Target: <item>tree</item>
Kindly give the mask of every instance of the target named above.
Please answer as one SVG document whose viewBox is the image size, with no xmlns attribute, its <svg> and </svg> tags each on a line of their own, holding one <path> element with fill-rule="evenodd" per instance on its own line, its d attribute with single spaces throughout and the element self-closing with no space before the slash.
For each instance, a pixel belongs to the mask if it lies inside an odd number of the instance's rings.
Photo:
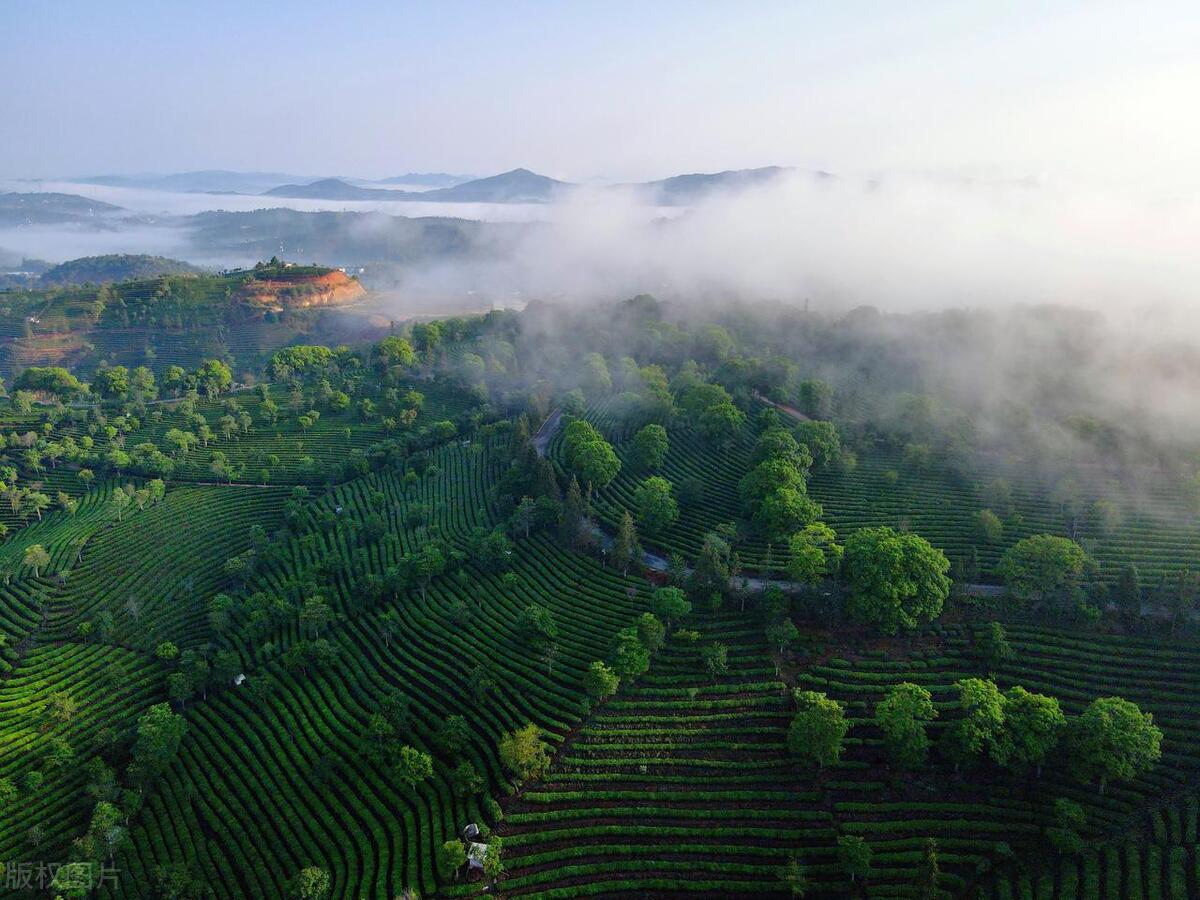
<svg viewBox="0 0 1200 900">
<path fill-rule="evenodd" d="M 1122 569 L 1118 577 L 1113 594 L 1114 600 L 1121 615 L 1127 622 L 1135 620 L 1141 615 L 1142 591 L 1140 578 L 1137 566 L 1133 563 L 1128 563 Z"/>
<path fill-rule="evenodd" d="M 645 673 L 650 667 L 650 652 L 643 643 L 636 626 L 630 626 L 617 631 L 611 661 L 612 670 L 620 677 L 630 679 Z"/>
<path fill-rule="evenodd" d="M 509 520 L 509 527 L 514 536 L 519 533 L 527 539 L 536 520 L 536 502 L 532 497 L 524 496 L 514 509 Z"/>
<path fill-rule="evenodd" d="M 178 671 L 168 674 L 167 679 L 167 692 L 170 699 L 179 703 L 181 708 L 185 706 L 187 701 L 195 694 L 195 687 L 189 677 L 184 672 Z"/>
<path fill-rule="evenodd" d="M 674 587 L 663 587 L 655 590 L 652 596 L 652 609 L 657 616 L 667 622 L 668 627 L 691 612 L 692 606 L 682 589 Z"/>
<path fill-rule="evenodd" d="M 232 373 L 230 369 L 223 361 L 211 359 L 203 362 L 194 375 L 199 386 L 207 395 L 211 399 L 220 393 L 229 389 L 232 384 Z"/>
<path fill-rule="evenodd" d="M 709 677 L 714 680 L 728 672 L 728 651 L 726 646 L 719 642 L 714 642 L 702 648 L 701 657 L 704 668 Z"/>
<path fill-rule="evenodd" d="M 623 514 L 615 537 L 611 556 L 613 564 L 621 570 L 623 574 L 628 574 L 629 568 L 636 562 L 640 562 L 641 556 L 641 547 L 638 540 L 633 518 L 626 509 Z"/>
<path fill-rule="evenodd" d="M 408 557 L 414 574 L 420 586 L 423 601 L 427 601 L 427 592 L 428 586 L 432 579 L 442 574 L 446 570 L 447 561 L 440 547 L 434 543 L 426 543 L 417 551 Z"/>
<path fill-rule="evenodd" d="M 331 878 L 328 872 L 316 866 L 308 866 L 301 871 L 291 883 L 291 894 L 298 900 L 327 900 L 331 887 Z"/>
<path fill-rule="evenodd" d="M 787 746 L 790 753 L 806 763 L 815 765 L 820 768 L 837 763 L 842 753 L 845 737 L 850 727 L 845 715 L 844 705 L 821 692 L 799 690 L 794 693 L 798 710 L 789 727 L 787 734 Z"/>
<path fill-rule="evenodd" d="M 946 731 L 943 745 L 948 756 L 958 765 L 972 760 L 988 753 L 994 756 L 996 747 L 1000 744 L 1005 720 L 1004 698 L 994 682 L 976 678 L 958 680 L 954 686 L 958 690 L 961 715 Z"/>
<path fill-rule="evenodd" d="M 151 779 L 161 773 L 174 758 L 187 727 L 184 717 L 175 714 L 166 702 L 151 706 L 137 721 L 135 742 L 132 749 L 133 762 L 139 775 L 145 779 Z"/>
<path fill-rule="evenodd" d="M 914 683 L 904 682 L 892 687 L 881 701 L 876 704 L 874 720 L 884 735 L 884 742 L 894 762 L 904 768 L 915 768 L 923 764 L 927 756 L 930 742 L 926 732 L 926 723 L 938 716 L 929 691 Z"/>
<path fill-rule="evenodd" d="M 873 853 L 871 847 L 862 837 L 855 835 L 839 835 L 837 841 L 837 853 L 838 863 L 852 882 L 869 877 L 871 868 Z"/>
<path fill-rule="evenodd" d="M 791 534 L 816 522 L 824 514 L 821 505 L 812 499 L 803 488 L 784 487 L 771 492 L 762 499 L 755 520 L 763 529 L 769 540 L 784 540 Z"/>
<path fill-rule="evenodd" d="M 765 632 L 768 644 L 778 648 L 778 652 L 782 654 L 788 646 L 798 638 L 799 632 L 791 618 L 784 617 L 767 625 Z"/>
<path fill-rule="evenodd" d="M 984 509 L 976 512 L 973 517 L 973 527 L 976 537 L 982 544 L 993 545 L 1000 543 L 1003 536 L 1003 524 L 999 517 L 990 509 Z"/>
<path fill-rule="evenodd" d="M 876 625 L 883 634 L 895 634 L 898 629 L 914 629 L 921 621 L 931 621 L 939 615 L 949 591 L 949 563 L 944 554 L 916 534 L 897 532 L 889 527 L 859 529 L 846 542 L 843 563 L 843 575 L 849 591 L 849 610 L 857 620 Z"/>
<path fill-rule="evenodd" d="M 831 386 L 826 382 L 816 379 L 809 379 L 801 382 L 797 392 L 800 409 L 807 415 L 815 419 L 825 419 L 831 415 L 833 404 L 833 391 Z"/>
<path fill-rule="evenodd" d="M 1055 825 L 1047 829 L 1047 836 L 1054 847 L 1061 853 L 1067 855 L 1080 855 L 1086 847 L 1080 833 L 1085 828 L 1087 819 L 1085 809 L 1079 804 L 1066 798 L 1059 797 L 1054 801 Z"/>
<path fill-rule="evenodd" d="M 385 371 L 395 366 L 406 368 L 412 366 L 415 361 L 415 353 L 409 342 L 397 336 L 393 335 L 385 338 L 373 347 L 371 354 L 377 365 Z"/>
<path fill-rule="evenodd" d="M 1143 712 L 1133 703 L 1118 697 L 1095 699 L 1070 725 L 1071 759 L 1075 773 L 1082 780 L 1099 779 L 1101 795 L 1110 779 L 1129 780 L 1150 769 L 1161 756 L 1162 731 L 1153 724 L 1152 714 Z"/>
<path fill-rule="evenodd" d="M 50 555 L 41 544 L 33 544 L 26 548 L 23 558 L 23 566 L 33 569 L 34 578 L 38 578 L 40 574 L 40 569 L 50 563 L 51 559 Z"/>
<path fill-rule="evenodd" d="M 305 600 L 299 615 L 299 620 L 301 627 L 309 631 L 312 637 L 317 637 L 334 618 L 333 611 L 322 597 L 314 596 Z"/>
<path fill-rule="evenodd" d="M 128 369 L 124 366 L 115 366 L 99 369 L 93 377 L 91 384 L 92 391 L 104 399 L 120 399 L 125 397 L 129 391 L 130 386 Z"/>
<path fill-rule="evenodd" d="M 517 632 L 536 649 L 543 649 L 548 643 L 553 643 L 558 633 L 557 626 L 551 611 L 540 604 L 529 604 L 521 614 L 517 622 Z"/>
<path fill-rule="evenodd" d="M 778 490 L 791 489 L 798 491 L 806 490 L 805 472 L 791 459 L 776 456 L 764 460 L 752 469 L 739 481 L 738 490 L 746 513 L 755 520 L 759 519 L 761 505 L 766 497 Z"/>
<path fill-rule="evenodd" d="M 922 855 L 917 884 L 920 900 L 933 900 L 940 896 L 940 870 L 938 856 L 938 846 L 935 838 L 926 838 L 922 850 Z"/>
<path fill-rule="evenodd" d="M 731 402 L 726 401 L 711 405 L 701 413 L 696 424 L 700 434 L 710 441 L 719 445 L 726 445 L 735 438 L 745 423 L 745 415 Z"/>
<path fill-rule="evenodd" d="M 1036 767 L 1039 773 L 1044 760 L 1056 747 L 1066 726 L 1066 718 L 1056 698 L 1030 692 L 1020 686 L 1015 686 L 1004 693 L 1004 727 L 1000 738 L 992 748 L 993 759 L 1000 765 L 1021 771 L 1031 766 Z"/>
<path fill-rule="evenodd" d="M 779 880 L 793 898 L 803 898 L 809 890 L 809 882 L 805 868 L 798 856 L 792 854 L 784 866 L 779 871 Z"/>
<path fill-rule="evenodd" d="M 601 395 L 608 393 L 612 388 L 612 382 L 606 361 L 602 355 L 596 352 L 590 352 L 583 357 L 582 362 L 581 383 L 588 396 L 594 399 Z"/>
<path fill-rule="evenodd" d="M 1075 541 L 1049 534 L 1039 534 L 1023 539 L 1012 546 L 1004 555 L 997 570 L 1005 580 L 1011 592 L 1020 599 L 1040 605 L 1055 600 L 1061 603 L 1071 600 L 1075 589 L 1089 562 L 1087 555 Z"/>
<path fill-rule="evenodd" d="M 1015 653 L 1008 641 L 1006 631 L 1001 623 L 994 621 L 988 624 L 976 639 L 978 651 L 987 671 L 991 673 L 1004 663 L 1009 661 L 1015 657 Z"/>
<path fill-rule="evenodd" d="M 379 618 L 377 625 L 378 633 L 385 643 L 385 647 L 390 647 L 390 641 L 393 636 L 402 630 L 403 622 L 397 610 L 393 609 L 387 609 Z"/>
<path fill-rule="evenodd" d="M 451 773 L 451 784 L 457 795 L 464 797 L 479 793 L 485 784 L 483 778 L 470 762 L 462 761 Z"/>
<path fill-rule="evenodd" d="M 642 527 L 647 533 L 656 535 L 661 533 L 678 519 L 679 513 L 678 506 L 672 494 L 672 485 L 668 480 L 659 476 L 653 476 L 644 480 L 635 491 L 634 499 L 639 511 L 639 517 Z"/>
<path fill-rule="evenodd" d="M 504 873 L 503 854 L 503 840 L 497 835 L 493 834 L 490 839 L 482 863 L 485 877 L 494 882 Z"/>
<path fill-rule="evenodd" d="M 653 654 L 661 648 L 665 638 L 665 628 L 661 621 L 652 613 L 644 612 L 635 621 L 639 640 L 649 653 Z"/>
<path fill-rule="evenodd" d="M 829 468 L 841 460 L 842 453 L 840 437 L 833 422 L 813 420 L 799 423 L 795 428 L 796 439 L 811 453 L 813 464 L 823 469 Z"/>
<path fill-rule="evenodd" d="M 440 875 L 444 880 L 452 878 L 457 879 L 459 871 L 467 862 L 466 848 L 461 840 L 453 839 L 443 843 L 437 853 L 437 867 Z"/>
<path fill-rule="evenodd" d="M 584 687 L 589 696 L 597 700 L 602 700 L 614 694 L 619 688 L 620 678 L 613 670 L 602 661 L 593 661 L 584 675 Z"/>
<path fill-rule="evenodd" d="M 432 776 L 433 772 L 432 756 L 411 746 L 405 745 L 399 749 L 398 757 L 393 769 L 396 778 L 411 791 Z"/>
<path fill-rule="evenodd" d="M 728 591 L 733 559 L 732 549 L 727 541 L 718 534 L 711 532 L 706 534 L 689 579 L 689 587 L 694 597 L 708 597 L 714 594 L 722 595 Z"/>
<path fill-rule="evenodd" d="M 840 570 L 844 548 L 836 543 L 836 533 L 825 523 L 814 522 L 790 537 L 788 541 L 789 555 L 787 569 L 789 578 L 811 586 L 819 584 L 822 579 L 836 576 Z"/>
<path fill-rule="evenodd" d="M 618 473 L 621 467 L 620 460 L 609 443 L 601 439 L 587 442 L 576 447 L 573 457 L 573 468 L 585 484 L 595 489 L 601 489 L 607 486 Z"/>
<path fill-rule="evenodd" d="M 669 440 L 666 430 L 661 424 L 652 423 L 642 427 L 634 436 L 632 444 L 632 460 L 635 466 L 643 470 L 654 470 L 660 467 L 664 461 L 669 450 Z"/>
<path fill-rule="evenodd" d="M 471 732 L 465 716 L 453 714 L 446 717 L 439 727 L 434 739 L 437 746 L 444 752 L 451 755 L 460 754 L 470 743 Z"/>
<path fill-rule="evenodd" d="M 525 726 L 502 736 L 499 745 L 499 752 L 501 760 L 506 769 L 520 781 L 540 776 L 549 768 L 551 758 L 549 745 L 545 741 L 541 730 L 536 724 L 530 723 Z"/>
</svg>

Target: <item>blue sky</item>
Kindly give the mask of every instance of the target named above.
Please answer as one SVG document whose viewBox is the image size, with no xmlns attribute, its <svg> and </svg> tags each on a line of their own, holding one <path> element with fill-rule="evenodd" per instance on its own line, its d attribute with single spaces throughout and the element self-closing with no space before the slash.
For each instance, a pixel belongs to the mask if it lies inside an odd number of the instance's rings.
<svg viewBox="0 0 1200 900">
<path fill-rule="evenodd" d="M 0 0 L 0 121 L 8 138 L 0 143 L 0 176 L 227 168 L 376 176 L 431 170 L 487 174 L 521 165 L 564 178 L 649 178 L 679 172 L 778 164 L 851 171 L 928 170 L 1061 178 L 1161 188 L 1197 187 L 1200 12 L 1185 3 L 810 3 L 724 2 L 482 3 L 80 2 L 28 3 Z"/>
</svg>

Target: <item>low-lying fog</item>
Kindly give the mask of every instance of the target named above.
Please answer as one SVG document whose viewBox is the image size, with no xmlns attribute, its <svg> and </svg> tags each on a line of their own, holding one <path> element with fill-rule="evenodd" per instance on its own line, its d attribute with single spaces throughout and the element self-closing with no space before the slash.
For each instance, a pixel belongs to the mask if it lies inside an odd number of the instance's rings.
<svg viewBox="0 0 1200 900">
<path fill-rule="evenodd" d="M 163 223 L 99 230 L 71 227 L 25 227 L 0 230 L 0 249 L 55 260 L 105 252 L 152 252 L 210 264 L 242 263 L 191 245 L 178 217 L 213 209 L 246 211 L 273 207 L 307 211 L 328 210 L 473 219 L 497 225 L 473 230 L 467 246 L 402 261 L 403 282 L 408 288 L 456 293 L 477 290 L 519 291 L 527 297 L 611 298 L 645 291 L 680 298 L 810 301 L 819 308 L 845 308 L 862 304 L 905 310 L 1025 303 L 1053 303 L 1099 308 L 1113 314 L 1190 320 L 1197 307 L 1200 261 L 1194 242 L 1200 231 L 1200 204 L 1195 196 L 1167 197 L 1076 187 L 1043 180 L 976 180 L 926 177 L 822 178 L 795 172 L 761 186 L 715 194 L 686 209 L 655 207 L 643 196 L 614 188 L 582 188 L 555 204 L 477 204 L 401 202 L 331 202 L 235 195 L 184 194 L 76 184 L 18 182 L 23 188 L 75 193 L 118 205 L 140 216 L 164 217 Z M 347 264 L 357 241 L 365 241 L 390 222 L 378 216 L 356 220 L 338 245 L 346 258 L 319 259 L 330 264 Z"/>
</svg>

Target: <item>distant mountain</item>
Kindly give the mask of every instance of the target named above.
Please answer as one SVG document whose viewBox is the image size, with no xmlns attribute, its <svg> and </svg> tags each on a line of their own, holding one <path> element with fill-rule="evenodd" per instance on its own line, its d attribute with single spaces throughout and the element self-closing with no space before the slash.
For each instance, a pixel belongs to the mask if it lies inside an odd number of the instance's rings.
<svg viewBox="0 0 1200 900">
<path fill-rule="evenodd" d="M 0 193 L 0 226 L 59 224 L 101 219 L 122 211 L 122 207 L 72 194 L 37 192 L 23 193 Z"/>
<path fill-rule="evenodd" d="M 328 178 L 305 184 L 284 184 L 266 191 L 266 196 L 321 200 L 368 200 L 493 203 L 547 203 L 575 188 L 576 184 L 556 180 L 523 168 L 519 168 L 498 175 L 464 181 L 450 186 L 421 191 L 411 191 L 365 186 L 369 184 L 414 184 L 413 178 L 454 179 L 451 175 L 402 176 L 371 183 L 351 184 L 342 179 Z M 656 181 L 620 185 L 645 192 L 649 202 L 665 205 L 688 205 L 717 190 L 736 190 L 764 183 L 794 170 L 782 167 L 759 168 L 706 173 L 683 174 Z M 814 173 L 819 177 L 828 177 L 823 173 Z"/>
<path fill-rule="evenodd" d="M 476 176 L 441 173 L 409 173 L 404 175 L 394 176 L 374 181 L 375 184 L 391 184 L 412 186 L 416 187 L 439 188 L 451 187 L 471 181 L 476 180 Z"/>
<path fill-rule="evenodd" d="M 74 259 L 52 267 L 41 275 L 40 286 L 62 286 L 92 283 L 96 284 L 148 278 L 169 274 L 187 273 L 200 274 L 203 270 L 186 262 L 159 256 L 124 254 L 113 254 Z"/>
<path fill-rule="evenodd" d="M 569 189 L 575 185 L 544 176 L 523 168 L 519 168 L 498 175 L 469 181 L 453 187 L 425 192 L 418 195 L 421 199 L 456 202 L 530 203 L 548 202 L 564 189 Z"/>
<path fill-rule="evenodd" d="M 464 219 L 437 217 L 410 218 L 374 212 L 321 211 L 305 212 L 280 207 L 242 212 L 210 211 L 187 217 L 183 222 L 198 258 L 225 260 L 259 260 L 276 254 L 294 259 L 331 261 L 339 265 L 363 265 L 380 261 L 410 263 L 445 257 L 475 258 L 479 253 L 498 252 L 508 237 L 515 239 L 527 227 L 512 223 L 486 223 Z"/>
<path fill-rule="evenodd" d="M 505 203 L 542 203 L 550 201 L 560 192 L 574 186 L 524 169 L 517 169 L 498 175 L 469 181 L 450 187 L 420 192 L 361 187 L 333 178 L 324 179 L 308 184 L 286 184 L 267 191 L 263 195 L 299 199 L 342 200 L 374 200 Z"/>
<path fill-rule="evenodd" d="M 307 184 L 284 184 L 263 192 L 263 196 L 281 197 L 286 198 L 345 201 L 360 200 L 403 200 L 426 196 L 425 192 L 410 192 L 377 188 L 361 187 L 336 178 L 326 178 Z"/>
<path fill-rule="evenodd" d="M 773 166 L 753 169 L 730 170 L 714 173 L 683 174 L 656 181 L 642 183 L 634 186 L 655 192 L 657 202 L 665 205 L 684 205 L 693 202 L 717 190 L 740 189 L 764 183 L 795 170 Z"/>
<path fill-rule="evenodd" d="M 106 175 L 70 179 L 77 183 L 187 193 L 244 193 L 257 194 L 283 184 L 306 181 L 309 177 L 291 174 L 268 172 L 240 172 L 221 170 L 204 170 L 163 175 L 136 175 L 132 176 Z"/>
</svg>

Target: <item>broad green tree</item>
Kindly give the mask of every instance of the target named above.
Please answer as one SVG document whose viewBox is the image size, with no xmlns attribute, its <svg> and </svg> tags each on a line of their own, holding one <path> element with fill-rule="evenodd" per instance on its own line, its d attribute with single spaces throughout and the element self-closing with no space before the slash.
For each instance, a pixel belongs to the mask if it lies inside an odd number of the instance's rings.
<svg viewBox="0 0 1200 900">
<path fill-rule="evenodd" d="M 839 835 L 837 841 L 837 854 L 838 862 L 845 874 L 854 882 L 869 877 L 871 869 L 873 854 L 872 848 L 862 837 L 855 835 Z"/>
<path fill-rule="evenodd" d="M 1001 742 L 1005 720 L 1004 698 L 996 684 L 990 680 L 967 678 L 954 683 L 959 695 L 960 716 L 945 730 L 943 746 L 946 754 L 957 764 L 974 761 L 985 755 L 995 755 L 995 748 Z"/>
<path fill-rule="evenodd" d="M 1018 684 L 1004 693 L 1004 727 L 1000 740 L 992 747 L 992 756 L 998 764 L 1020 772 L 1034 766 L 1040 775 L 1042 763 L 1058 744 L 1066 727 L 1067 721 L 1056 698 L 1030 692 Z"/>
<path fill-rule="evenodd" d="M 41 569 L 48 565 L 51 561 L 51 557 L 44 547 L 40 544 L 33 544 L 26 548 L 23 558 L 23 565 L 33 570 L 34 578 L 39 577 Z"/>
<path fill-rule="evenodd" d="M 1152 714 L 1143 712 L 1133 703 L 1118 697 L 1095 699 L 1070 725 L 1072 767 L 1079 778 L 1087 781 L 1098 779 L 1102 795 L 1109 780 L 1129 780 L 1150 769 L 1161 757 L 1162 732 L 1153 722 Z"/>
<path fill-rule="evenodd" d="M 655 614 L 660 618 L 666 621 L 669 626 L 691 613 L 692 606 L 682 589 L 675 587 L 663 587 L 655 590 L 652 596 L 652 607 Z"/>
<path fill-rule="evenodd" d="M 659 476 L 651 476 L 643 481 L 635 491 L 634 499 L 639 512 L 639 519 L 644 532 L 653 535 L 660 534 L 672 525 L 678 519 L 679 513 L 678 505 L 673 496 L 671 482 Z"/>
<path fill-rule="evenodd" d="M 814 522 L 791 536 L 788 541 L 788 557 L 787 570 L 789 578 L 811 586 L 819 584 L 822 579 L 836 577 L 840 570 L 844 548 L 836 542 L 836 534 L 827 524 Z"/>
<path fill-rule="evenodd" d="M 636 626 L 630 626 L 617 631 L 612 657 L 612 670 L 621 678 L 635 678 L 648 671 L 650 663 L 650 652 L 642 641 Z"/>
<path fill-rule="evenodd" d="M 728 672 L 728 649 L 723 643 L 713 642 L 704 647 L 701 652 L 701 659 L 706 673 L 714 680 Z"/>
<path fill-rule="evenodd" d="M 432 758 L 429 754 L 411 746 L 401 746 L 393 771 L 397 779 L 411 791 L 433 775 L 433 765 Z"/>
<path fill-rule="evenodd" d="M 840 759 L 846 735 L 850 727 L 842 704 L 823 693 L 812 691 L 796 691 L 795 696 L 797 711 L 789 727 L 787 735 L 787 746 L 790 753 L 802 761 L 820 768 L 835 764 Z"/>
<path fill-rule="evenodd" d="M 332 883 L 330 875 L 327 871 L 315 866 L 309 866 L 302 869 L 293 881 L 291 887 L 291 895 L 298 900 L 326 900 L 330 893 Z"/>
<path fill-rule="evenodd" d="M 437 860 L 438 871 L 443 880 L 456 879 L 461 869 L 467 862 L 466 848 L 461 840 L 453 839 L 443 843 L 438 849 Z"/>
<path fill-rule="evenodd" d="M 633 439 L 632 460 L 638 468 L 652 471 L 660 467 L 664 461 L 669 450 L 669 439 L 666 430 L 661 424 L 652 423 L 642 427 L 635 435 Z"/>
<path fill-rule="evenodd" d="M 1008 640 L 1006 630 L 1000 622 L 992 621 L 986 626 L 976 639 L 979 654 L 987 671 L 992 672 L 1015 657 L 1015 653 Z"/>
<path fill-rule="evenodd" d="M 909 630 L 940 615 L 951 584 L 948 577 L 949 563 L 944 554 L 916 534 L 898 532 L 889 527 L 860 529 L 846 540 L 842 568 L 844 581 L 849 591 L 848 608 L 854 619 L 876 626 L 883 634 L 894 634 L 900 629 Z"/>
<path fill-rule="evenodd" d="M 905 682 L 893 686 L 881 701 L 876 704 L 874 720 L 884 735 L 884 742 L 894 762 L 904 768 L 916 768 L 923 764 L 927 758 L 930 742 L 926 732 L 927 723 L 938 716 L 929 691 L 916 684 Z"/>
<path fill-rule="evenodd" d="M 136 735 L 132 751 L 133 762 L 139 776 L 144 779 L 151 779 L 161 773 L 174 758 L 187 728 L 187 724 L 183 717 L 175 714 L 166 702 L 151 706 L 136 722 Z"/>
<path fill-rule="evenodd" d="M 542 730 L 536 724 L 530 723 L 525 726 L 502 736 L 499 745 L 499 752 L 501 760 L 506 769 L 520 781 L 541 776 L 549 767 L 551 760 L 550 748 L 544 739 Z"/>
<path fill-rule="evenodd" d="M 617 692 L 620 684 L 620 677 L 607 665 L 602 661 L 593 661 L 584 675 L 584 688 L 590 696 L 597 700 L 603 700 Z"/>
<path fill-rule="evenodd" d="M 1013 545 L 1004 555 L 998 569 L 1012 593 L 1019 598 L 1039 605 L 1054 602 L 1065 605 L 1082 578 L 1089 562 L 1087 554 L 1074 540 L 1049 534 L 1040 534 L 1025 538 Z"/>
</svg>

